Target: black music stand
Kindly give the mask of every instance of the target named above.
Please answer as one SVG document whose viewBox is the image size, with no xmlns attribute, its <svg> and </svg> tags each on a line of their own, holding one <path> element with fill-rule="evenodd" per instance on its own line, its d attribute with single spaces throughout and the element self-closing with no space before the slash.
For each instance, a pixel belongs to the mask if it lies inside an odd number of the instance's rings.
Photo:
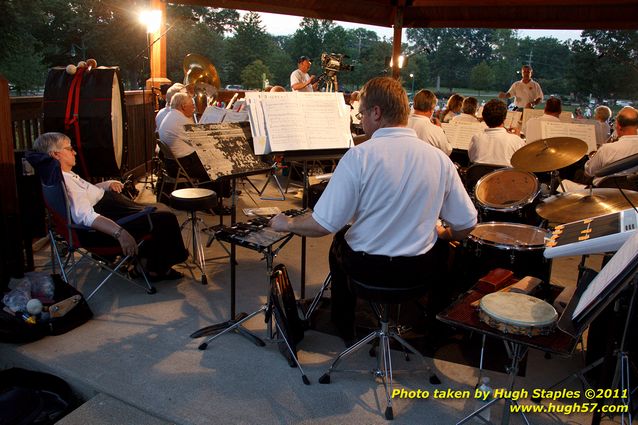
<svg viewBox="0 0 638 425">
<path fill-rule="evenodd" d="M 272 155 L 283 155 L 286 161 L 295 161 L 303 163 L 303 188 L 302 209 L 308 208 L 309 179 L 308 172 L 308 161 L 327 160 L 335 160 L 339 159 L 346 153 L 348 149 L 342 148 L 340 149 L 306 150 L 279 152 L 273 152 Z M 301 300 L 305 298 L 306 258 L 306 236 L 301 236 L 301 272 L 300 295 Z"/>
<path fill-rule="evenodd" d="M 627 411 L 621 411 L 621 424 L 632 424 L 630 375 L 629 366 L 629 354 L 626 347 L 630 323 L 635 308 L 638 291 L 638 233 L 627 240 L 623 245 L 589 284 L 580 286 L 558 322 L 559 328 L 570 335 L 580 335 L 604 309 L 617 300 L 621 293 L 630 289 L 629 305 L 623 328 L 620 345 L 615 352 L 616 358 L 615 375 L 612 387 L 620 386 L 621 401 Z M 594 415 L 594 423 L 600 423 L 600 412 L 596 411 Z M 589 366 L 589 370 L 599 363 L 600 359 Z M 624 421 L 627 414 L 628 422 Z"/>
</svg>

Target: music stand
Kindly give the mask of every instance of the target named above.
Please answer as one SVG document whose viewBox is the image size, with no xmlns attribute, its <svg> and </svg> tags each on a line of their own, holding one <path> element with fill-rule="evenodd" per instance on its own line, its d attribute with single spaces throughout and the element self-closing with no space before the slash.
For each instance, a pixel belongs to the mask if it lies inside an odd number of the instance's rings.
<svg viewBox="0 0 638 425">
<path fill-rule="evenodd" d="M 625 417 L 627 413 L 628 425 L 632 422 L 629 361 L 629 355 L 626 349 L 627 338 L 631 319 L 636 305 L 636 299 L 638 291 L 638 233 L 628 239 L 597 275 L 589 284 L 580 286 L 558 322 L 559 328 L 570 335 L 580 335 L 602 311 L 618 298 L 622 292 L 631 287 L 628 310 L 623 329 L 620 345 L 616 352 L 616 373 L 612 387 L 620 385 L 621 401 L 627 411 L 621 411 L 621 423 L 625 424 Z"/>
</svg>

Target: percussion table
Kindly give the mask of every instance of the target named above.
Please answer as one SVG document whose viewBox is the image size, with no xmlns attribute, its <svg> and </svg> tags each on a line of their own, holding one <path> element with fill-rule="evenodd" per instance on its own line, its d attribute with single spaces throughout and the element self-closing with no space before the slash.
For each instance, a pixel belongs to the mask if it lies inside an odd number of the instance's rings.
<svg viewBox="0 0 638 425">
<path fill-rule="evenodd" d="M 511 363 L 506 368 L 509 378 L 508 390 L 513 390 L 515 378 L 518 372 L 520 362 L 526 354 L 529 348 L 532 348 L 564 357 L 570 356 L 576 346 L 578 339 L 561 331 L 558 327 L 549 335 L 530 336 L 504 333 L 483 323 L 479 318 L 478 309 L 474 304 L 486 294 L 475 290 L 469 290 L 450 306 L 437 315 L 437 319 L 452 326 L 480 333 L 485 337 L 490 336 L 504 341 Z M 485 409 L 500 400 L 495 398 L 479 409 L 458 422 L 457 425 L 465 423 Z M 506 398 L 502 420 L 502 424 L 509 424 L 510 405 L 517 402 Z M 483 358 L 483 347 L 481 353 L 481 366 Z M 522 412 L 525 423 L 529 423 Z"/>
</svg>

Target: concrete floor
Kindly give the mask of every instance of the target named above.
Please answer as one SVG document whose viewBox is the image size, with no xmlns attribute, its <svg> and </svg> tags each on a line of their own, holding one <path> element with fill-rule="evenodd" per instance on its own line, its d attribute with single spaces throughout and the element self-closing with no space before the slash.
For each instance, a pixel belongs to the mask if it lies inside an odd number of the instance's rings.
<svg viewBox="0 0 638 425">
<path fill-rule="evenodd" d="M 188 275 L 179 281 L 157 283 L 157 294 L 150 295 L 120 279 L 108 283 L 89 302 L 96 317 L 65 335 L 48 337 L 29 344 L 0 344 L 0 367 L 20 366 L 54 373 L 67 380 L 87 403 L 59 423 L 66 424 L 140 424 L 173 423 L 182 425 L 220 423 L 245 424 L 270 423 L 385 423 L 383 416 L 385 405 L 383 387 L 366 372 L 375 363 L 364 350 L 342 365 L 353 372 L 334 373 L 331 385 L 319 385 L 317 380 L 344 346 L 338 337 L 315 331 L 307 331 L 299 347 L 299 359 L 311 382 L 310 387 L 303 384 L 298 370 L 289 367 L 274 343 L 259 348 L 237 334 L 223 336 L 204 351 L 197 350 L 201 340 L 188 338 L 194 330 L 229 318 L 230 269 L 227 257 L 207 263 L 208 286 L 200 285 L 197 270 L 193 278 L 184 266 L 177 266 Z M 394 351 L 395 388 L 410 390 L 473 390 L 479 376 L 476 368 L 439 359 L 426 359 L 443 382 L 439 386 L 428 383 L 429 375 L 417 361 L 406 362 Z M 394 399 L 395 423 L 454 424 L 470 412 L 479 404 L 472 398 L 432 398 L 424 399 Z M 259 253 L 238 246 L 237 287 L 237 311 L 254 311 L 265 301 L 268 288 L 265 263 Z M 547 389 L 551 384 L 584 366 L 579 346 L 576 351 L 570 358 L 546 358 L 542 352 L 530 350 L 526 376 L 516 379 L 516 389 Z M 308 239 L 306 297 L 312 297 L 318 290 L 328 271 L 327 254 L 332 237 Z M 239 220 L 243 220 L 242 207 L 277 206 L 282 210 L 301 207 L 301 200 L 289 193 L 284 201 L 262 201 L 245 185 L 238 204 Z M 281 251 L 274 262 L 286 264 L 298 297 L 300 277 L 300 238 L 295 237 Z M 575 285 L 578 258 L 567 257 L 554 261 L 551 282 L 563 286 Z M 562 414 L 530 413 L 528 417 L 533 424 L 587 424 L 591 415 L 582 413 Z M 84 265 L 76 274 L 78 288 L 85 293 L 93 288 L 102 272 Z M 266 333 L 263 316 L 259 315 L 247 322 L 247 328 L 263 337 Z M 504 387 L 507 381 L 506 373 L 487 371 L 493 388 Z M 48 247 L 36 254 L 37 269 L 49 270 Z M 207 257 L 221 257 L 225 251 L 216 243 L 206 250 Z M 491 409 L 492 420 L 497 424 L 503 415 L 500 402 Z M 563 388 L 581 390 L 579 382 L 572 379 Z M 600 258 L 593 256 L 587 264 L 599 268 Z M 204 220 L 210 225 L 218 223 L 217 217 L 205 216 Z M 519 416 L 512 416 L 511 424 L 524 423 Z M 620 423 L 618 416 L 602 423 Z M 564 399 L 559 404 L 571 404 L 575 401 Z M 142 199 L 150 199 L 147 191 L 142 193 Z M 259 188 L 260 177 L 252 178 Z M 272 185 L 266 192 L 275 195 Z M 532 404 L 528 398 L 521 404 Z"/>
</svg>

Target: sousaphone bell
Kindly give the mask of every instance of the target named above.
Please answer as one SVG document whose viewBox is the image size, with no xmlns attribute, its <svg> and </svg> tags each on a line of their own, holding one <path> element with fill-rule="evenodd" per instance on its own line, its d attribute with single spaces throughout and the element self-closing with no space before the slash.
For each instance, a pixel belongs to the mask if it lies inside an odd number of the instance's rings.
<svg viewBox="0 0 638 425">
<path fill-rule="evenodd" d="M 209 104 L 216 98 L 220 84 L 220 80 L 217 72 L 214 66 L 208 59 L 201 55 L 191 53 L 186 56 L 183 62 L 183 70 L 185 75 L 183 84 L 192 89 L 194 93 L 194 100 L 197 114 L 201 115 Z"/>
</svg>

